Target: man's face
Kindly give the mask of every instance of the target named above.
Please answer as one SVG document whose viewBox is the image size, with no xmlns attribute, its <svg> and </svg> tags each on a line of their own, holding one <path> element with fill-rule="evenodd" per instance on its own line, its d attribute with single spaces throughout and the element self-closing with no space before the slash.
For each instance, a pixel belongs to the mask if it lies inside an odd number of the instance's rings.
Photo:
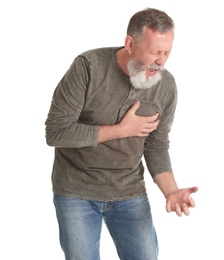
<svg viewBox="0 0 224 260">
<path fill-rule="evenodd" d="M 146 29 L 143 36 L 143 40 L 136 42 L 132 37 L 131 50 L 131 58 L 128 63 L 128 70 L 131 82 L 132 82 L 133 86 L 140 89 L 149 88 L 156 84 L 161 78 L 161 74 L 160 71 L 164 69 L 164 65 L 168 58 L 172 48 L 172 44 L 174 36 L 173 30 L 167 33 L 163 34 L 156 31 L 152 31 L 151 29 Z"/>
</svg>

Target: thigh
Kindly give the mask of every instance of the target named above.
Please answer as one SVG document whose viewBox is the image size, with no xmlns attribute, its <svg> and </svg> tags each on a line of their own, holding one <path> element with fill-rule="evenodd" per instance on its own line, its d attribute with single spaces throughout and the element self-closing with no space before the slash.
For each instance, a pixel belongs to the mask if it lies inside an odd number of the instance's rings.
<svg viewBox="0 0 224 260">
<path fill-rule="evenodd" d="M 91 202 L 83 200 L 67 197 L 62 196 L 54 195 L 54 205 L 55 205 L 60 234 L 60 240 L 61 246 L 64 252 L 66 260 L 96 260 L 100 259 L 99 254 L 100 232 L 101 234 L 102 219 L 101 215 L 93 208 Z"/>
<path fill-rule="evenodd" d="M 105 217 L 105 221 L 108 228 L 112 236 L 118 252 L 120 259 L 125 260 L 157 260 L 158 248 L 157 238 L 152 218 L 150 206 L 147 196 L 143 196 L 138 198 L 117 202 L 113 204 L 110 211 L 106 212 Z"/>
</svg>

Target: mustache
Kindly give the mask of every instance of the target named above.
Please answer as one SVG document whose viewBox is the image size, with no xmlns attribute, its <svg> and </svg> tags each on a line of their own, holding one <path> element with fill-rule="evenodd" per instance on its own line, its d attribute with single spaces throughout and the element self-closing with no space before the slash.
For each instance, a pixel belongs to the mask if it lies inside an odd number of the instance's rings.
<svg viewBox="0 0 224 260">
<path fill-rule="evenodd" d="M 164 66 L 160 66 L 154 63 L 152 64 L 151 64 L 148 66 L 147 67 L 148 69 L 157 70 L 164 70 L 165 69 Z"/>
</svg>

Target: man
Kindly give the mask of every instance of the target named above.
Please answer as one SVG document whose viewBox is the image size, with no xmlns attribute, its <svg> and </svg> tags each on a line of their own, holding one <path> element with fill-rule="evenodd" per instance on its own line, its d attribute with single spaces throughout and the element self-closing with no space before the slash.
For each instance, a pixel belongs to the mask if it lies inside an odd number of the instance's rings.
<svg viewBox="0 0 224 260">
<path fill-rule="evenodd" d="M 177 92 L 174 78 L 164 67 L 171 51 L 174 35 L 174 22 L 166 13 L 156 9 L 148 8 L 137 13 L 130 19 L 125 40 L 125 46 L 110 48 L 102 48 L 86 51 L 77 57 L 56 88 L 46 123 L 46 139 L 48 145 L 55 147 L 55 157 L 52 178 L 55 205 L 60 232 L 60 241 L 66 260 L 100 260 L 99 249 L 101 227 L 103 219 L 113 239 L 120 259 L 125 260 L 156 260 L 158 255 L 158 244 L 144 182 L 144 170 L 142 158 L 144 156 L 147 167 L 153 179 L 164 195 L 166 200 L 166 208 L 168 212 L 174 211 L 179 217 L 183 213 L 189 216 L 189 208 L 195 206 L 194 200 L 189 195 L 197 191 L 198 187 L 179 189 L 173 176 L 169 153 L 169 134 L 174 117 L 177 98 Z"/>
</svg>

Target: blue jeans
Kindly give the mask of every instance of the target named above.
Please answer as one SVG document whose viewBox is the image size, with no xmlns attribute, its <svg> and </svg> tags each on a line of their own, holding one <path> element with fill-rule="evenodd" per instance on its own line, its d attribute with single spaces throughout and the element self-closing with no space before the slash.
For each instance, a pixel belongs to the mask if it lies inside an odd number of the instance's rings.
<svg viewBox="0 0 224 260">
<path fill-rule="evenodd" d="M 152 219 L 150 205 L 147 196 L 138 197 L 133 199 L 111 202 L 101 202 L 84 200 L 61 196 L 54 195 L 54 202 L 56 210 L 58 223 L 59 223 L 60 239 L 61 246 L 64 252 L 66 260 L 100 260 L 100 237 L 102 224 L 102 220 L 104 220 L 116 247 L 118 255 L 121 260 L 157 260 L 158 248 L 157 238 Z"/>
</svg>

